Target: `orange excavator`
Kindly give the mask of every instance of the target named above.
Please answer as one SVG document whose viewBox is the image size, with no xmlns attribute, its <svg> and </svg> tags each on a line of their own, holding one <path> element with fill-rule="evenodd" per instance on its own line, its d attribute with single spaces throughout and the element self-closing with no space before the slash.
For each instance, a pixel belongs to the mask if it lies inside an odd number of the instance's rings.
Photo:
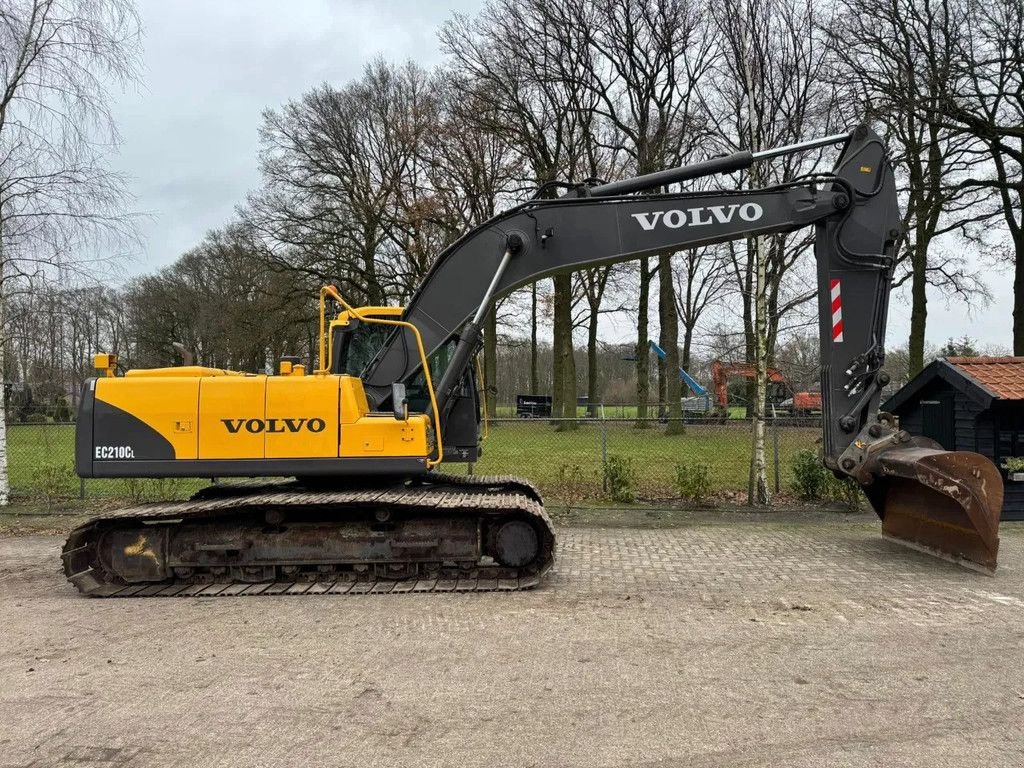
<svg viewBox="0 0 1024 768">
<path fill-rule="evenodd" d="M 795 392 L 779 369 L 767 368 L 767 375 L 769 386 L 769 400 L 776 406 L 789 410 L 792 415 L 806 416 L 813 412 L 821 412 L 822 406 L 821 392 Z M 729 401 L 727 384 L 730 378 L 738 377 L 750 380 L 756 379 L 755 365 L 748 363 L 725 363 L 717 359 L 711 363 L 711 367 L 717 410 L 723 417 L 727 417 Z"/>
</svg>

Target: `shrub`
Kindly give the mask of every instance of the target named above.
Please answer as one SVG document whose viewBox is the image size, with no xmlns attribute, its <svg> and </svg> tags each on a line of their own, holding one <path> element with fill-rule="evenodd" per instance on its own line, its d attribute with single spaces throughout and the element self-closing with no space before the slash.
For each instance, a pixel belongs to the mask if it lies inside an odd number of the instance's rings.
<svg viewBox="0 0 1024 768">
<path fill-rule="evenodd" d="M 676 469 L 675 487 L 681 498 L 698 503 L 704 501 L 710 494 L 712 490 L 712 485 L 710 477 L 710 467 L 703 464 L 690 465 L 683 463 L 677 463 Z"/>
<path fill-rule="evenodd" d="M 613 501 L 625 503 L 632 503 L 635 499 L 634 490 L 634 474 L 631 459 L 615 455 L 609 455 L 604 467 L 605 483 L 608 494 Z"/>
<path fill-rule="evenodd" d="M 827 498 L 843 503 L 853 509 L 858 509 L 864 496 L 858 483 L 849 477 L 838 478 L 828 471 L 826 491 Z"/>
<path fill-rule="evenodd" d="M 48 506 L 54 501 L 71 496 L 76 485 L 76 478 L 73 468 L 66 464 L 44 463 L 34 468 L 31 486 L 32 495 L 42 499 Z"/>
<path fill-rule="evenodd" d="M 1024 471 L 1024 457 L 1007 457 L 1002 464 L 1002 468 L 1009 472 L 1020 472 Z"/>
<path fill-rule="evenodd" d="M 572 503 L 579 501 L 583 496 L 587 488 L 592 486 L 594 478 L 587 478 L 583 469 L 578 464 L 560 464 L 559 468 L 558 479 L 554 489 L 554 496 L 561 500 L 566 509 L 571 508 Z"/>
<path fill-rule="evenodd" d="M 73 420 L 73 411 L 70 404 L 66 398 L 62 397 L 57 399 L 54 405 L 53 420 L 59 423 L 67 423 Z"/>
<path fill-rule="evenodd" d="M 126 478 L 122 480 L 126 496 L 133 502 L 173 500 L 181 496 L 183 490 L 181 480 L 177 478 L 144 479 L 140 478 Z"/>
<path fill-rule="evenodd" d="M 808 501 L 831 500 L 843 503 L 855 509 L 860 506 L 862 495 L 860 487 L 852 478 L 846 477 L 839 478 L 823 465 L 816 451 L 804 448 L 795 455 L 793 463 L 793 488 L 801 498 Z"/>
<path fill-rule="evenodd" d="M 816 450 L 811 449 L 801 449 L 794 457 L 792 466 L 793 476 L 792 486 L 802 500 L 813 501 L 819 500 L 825 497 L 831 473 L 822 463 Z"/>
</svg>

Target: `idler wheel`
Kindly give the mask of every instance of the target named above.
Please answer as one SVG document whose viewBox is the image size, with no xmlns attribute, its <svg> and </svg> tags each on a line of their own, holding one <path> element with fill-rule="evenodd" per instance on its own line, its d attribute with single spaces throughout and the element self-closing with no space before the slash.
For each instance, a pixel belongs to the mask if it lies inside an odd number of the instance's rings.
<svg viewBox="0 0 1024 768">
<path fill-rule="evenodd" d="M 531 562 L 537 557 L 539 549 L 539 542 L 537 532 L 533 526 L 523 520 L 513 520 L 504 523 L 500 526 L 495 536 L 495 548 L 494 557 L 502 566 L 518 568 L 526 565 Z"/>
</svg>

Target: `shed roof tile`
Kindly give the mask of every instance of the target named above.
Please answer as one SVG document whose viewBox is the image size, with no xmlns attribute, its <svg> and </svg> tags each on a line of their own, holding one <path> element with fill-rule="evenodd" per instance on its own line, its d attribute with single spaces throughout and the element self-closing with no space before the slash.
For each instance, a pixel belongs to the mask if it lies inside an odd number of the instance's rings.
<svg viewBox="0 0 1024 768">
<path fill-rule="evenodd" d="M 946 362 L 954 366 L 967 376 L 978 382 L 1002 400 L 1024 400 L 1024 357 L 1000 357 L 981 356 L 977 357 L 947 357 Z"/>
</svg>

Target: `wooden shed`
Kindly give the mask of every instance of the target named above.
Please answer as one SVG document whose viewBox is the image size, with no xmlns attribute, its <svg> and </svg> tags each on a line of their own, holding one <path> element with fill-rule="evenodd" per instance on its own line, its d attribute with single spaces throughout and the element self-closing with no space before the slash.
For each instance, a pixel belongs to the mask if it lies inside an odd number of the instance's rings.
<svg viewBox="0 0 1024 768">
<path fill-rule="evenodd" d="M 1024 357 L 951 357 L 934 361 L 884 403 L 881 408 L 898 416 L 902 429 L 934 439 L 948 450 L 969 450 L 985 455 L 994 461 L 1004 478 L 1005 492 L 1002 519 L 1024 520 L 1024 482 L 1011 482 L 1001 464 L 1008 457 L 1024 457 Z"/>
</svg>

